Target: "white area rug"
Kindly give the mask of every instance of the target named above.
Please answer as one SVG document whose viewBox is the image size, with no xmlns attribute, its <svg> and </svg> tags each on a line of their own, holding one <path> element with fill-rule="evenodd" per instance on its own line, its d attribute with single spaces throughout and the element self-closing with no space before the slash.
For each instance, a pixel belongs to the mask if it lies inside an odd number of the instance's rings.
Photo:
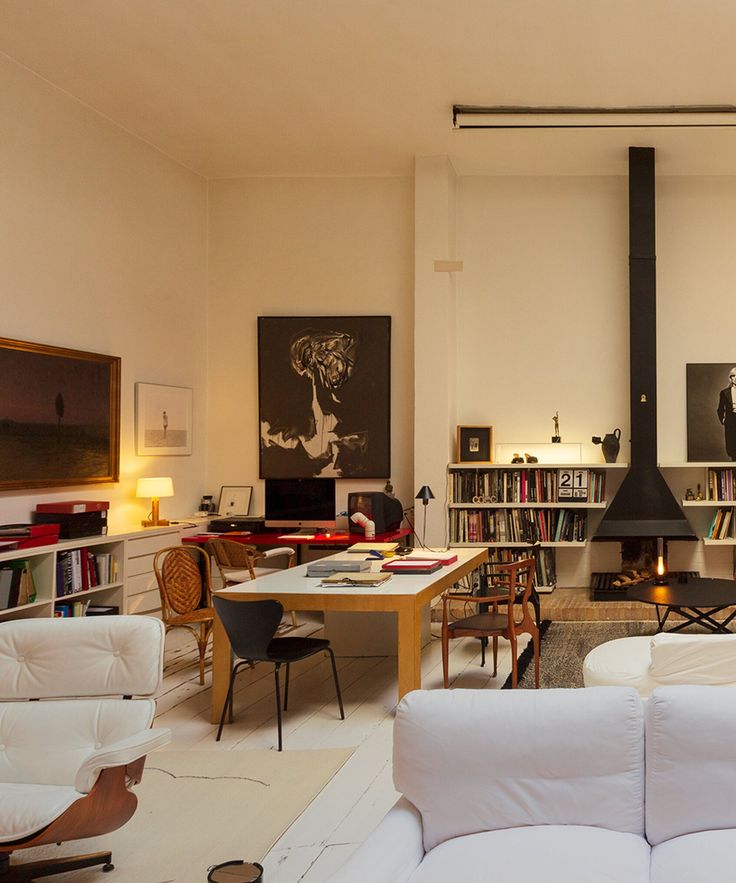
<svg viewBox="0 0 736 883">
<path fill-rule="evenodd" d="M 352 748 L 277 752 L 268 750 L 233 751 L 160 751 L 149 755 L 141 784 L 134 789 L 139 801 L 136 813 L 123 828 L 101 837 L 21 851 L 14 856 L 18 864 L 57 855 L 85 854 L 110 848 L 116 870 L 106 875 L 100 867 L 66 873 L 49 879 L 78 883 L 205 883 L 209 866 L 236 858 L 258 862 L 350 757 Z"/>
</svg>

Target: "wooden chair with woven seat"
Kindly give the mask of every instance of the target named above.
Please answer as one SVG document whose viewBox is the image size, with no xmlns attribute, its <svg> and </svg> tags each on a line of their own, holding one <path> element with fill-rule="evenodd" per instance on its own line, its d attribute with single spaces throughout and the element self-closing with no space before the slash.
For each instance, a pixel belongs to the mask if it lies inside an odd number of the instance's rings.
<svg viewBox="0 0 736 883">
<path fill-rule="evenodd" d="M 296 551 L 290 547 L 278 547 L 259 552 L 253 545 L 223 538 L 213 538 L 207 541 L 206 547 L 216 564 L 224 587 L 233 585 L 278 572 L 281 568 L 268 565 L 273 561 L 284 560 L 286 569 L 296 565 Z M 292 626 L 297 626 L 295 611 L 291 611 Z"/>
<path fill-rule="evenodd" d="M 517 561 L 496 565 L 491 584 L 483 586 L 480 595 L 452 592 L 443 593 L 442 646 L 443 676 L 445 689 L 449 687 L 449 639 L 458 637 L 491 638 L 493 643 L 494 678 L 497 673 L 498 638 L 502 637 L 510 642 L 512 662 L 511 678 L 514 689 L 518 684 L 517 638 L 523 634 L 530 634 L 533 644 L 535 667 L 535 684 L 538 689 L 540 681 L 539 631 L 530 603 L 535 571 L 535 562 L 532 557 Z M 454 600 L 490 608 L 454 621 L 449 620 L 449 606 Z M 481 640 L 482 654 L 481 665 L 485 665 L 485 644 Z M 507 603 L 512 595 L 516 603 Z"/>
<path fill-rule="evenodd" d="M 162 617 L 167 633 L 170 629 L 182 627 L 191 631 L 197 642 L 199 655 L 200 684 L 204 684 L 204 662 L 207 644 L 212 631 L 214 616 L 212 604 L 210 572 L 211 565 L 209 555 L 204 550 L 194 547 L 175 546 L 162 549 L 155 555 L 153 565 L 161 597 Z"/>
</svg>

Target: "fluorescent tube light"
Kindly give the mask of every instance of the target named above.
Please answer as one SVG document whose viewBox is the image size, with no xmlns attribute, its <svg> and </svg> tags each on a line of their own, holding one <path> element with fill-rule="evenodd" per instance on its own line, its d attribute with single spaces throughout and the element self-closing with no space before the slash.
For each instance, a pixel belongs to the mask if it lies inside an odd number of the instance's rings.
<svg viewBox="0 0 736 883">
<path fill-rule="evenodd" d="M 453 105 L 453 128 L 458 129 L 583 128 L 722 127 L 736 127 L 736 105 L 617 107 L 546 107 Z"/>
</svg>

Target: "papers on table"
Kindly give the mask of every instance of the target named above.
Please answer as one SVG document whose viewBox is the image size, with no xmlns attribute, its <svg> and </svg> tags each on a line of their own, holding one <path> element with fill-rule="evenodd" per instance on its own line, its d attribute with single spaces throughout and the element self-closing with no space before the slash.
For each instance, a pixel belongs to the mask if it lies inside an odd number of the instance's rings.
<svg viewBox="0 0 736 883">
<path fill-rule="evenodd" d="M 398 542 L 368 542 L 370 541 L 356 543 L 349 547 L 348 546 L 347 552 L 352 553 L 367 553 L 372 551 L 387 552 L 393 552 L 398 548 L 399 544 Z"/>
<path fill-rule="evenodd" d="M 349 572 L 337 572 L 323 578 L 320 585 L 333 587 L 338 586 L 371 587 L 379 586 L 391 578 L 391 573 Z"/>
</svg>

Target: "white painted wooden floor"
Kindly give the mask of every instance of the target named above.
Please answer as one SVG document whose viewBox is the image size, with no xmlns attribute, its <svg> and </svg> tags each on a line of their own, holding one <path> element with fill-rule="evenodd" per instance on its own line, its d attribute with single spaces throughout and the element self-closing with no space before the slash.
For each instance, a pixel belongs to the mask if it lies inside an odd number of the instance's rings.
<svg viewBox="0 0 736 883">
<path fill-rule="evenodd" d="M 395 657 L 344 657 L 337 660 L 346 718 L 339 720 L 329 659 L 319 655 L 292 666 L 288 711 L 283 716 L 284 749 L 355 747 L 352 757 L 275 845 L 264 861 L 266 883 L 323 883 L 362 842 L 397 798 L 391 779 L 392 725 L 397 697 Z M 243 670 L 236 682 L 234 724 L 225 727 L 220 743 L 215 742 L 216 727 L 209 722 L 211 676 L 208 663 L 204 687 L 199 685 L 194 641 L 181 629 L 167 635 L 164 678 L 158 704 L 156 725 L 170 727 L 174 736 L 169 749 L 228 750 L 276 748 L 276 729 L 272 665 L 259 665 L 253 670 Z M 454 688 L 500 688 L 511 670 L 507 641 L 499 641 L 499 675 L 491 680 L 491 667 L 480 668 L 479 643 L 469 638 L 451 642 L 450 668 Z M 433 638 L 422 654 L 423 688 L 442 688 L 441 645 L 438 637 L 439 625 L 433 624 Z M 299 615 L 302 626 L 292 634 L 320 634 L 320 623 Z"/>
</svg>

